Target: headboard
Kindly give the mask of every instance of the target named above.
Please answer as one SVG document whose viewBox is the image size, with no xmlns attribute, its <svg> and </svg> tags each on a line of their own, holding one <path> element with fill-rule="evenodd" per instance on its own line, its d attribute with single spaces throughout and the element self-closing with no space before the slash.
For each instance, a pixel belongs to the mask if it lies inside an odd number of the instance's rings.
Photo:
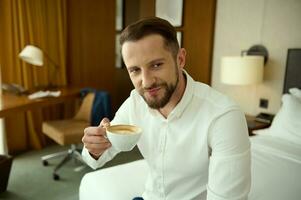
<svg viewBox="0 0 301 200">
<path fill-rule="evenodd" d="M 292 49 L 288 49 L 286 67 L 286 69 L 284 81 L 283 93 L 288 93 L 289 88 L 295 87 L 300 88 L 301 88 L 301 49 L 299 48 L 294 48 Z"/>
</svg>

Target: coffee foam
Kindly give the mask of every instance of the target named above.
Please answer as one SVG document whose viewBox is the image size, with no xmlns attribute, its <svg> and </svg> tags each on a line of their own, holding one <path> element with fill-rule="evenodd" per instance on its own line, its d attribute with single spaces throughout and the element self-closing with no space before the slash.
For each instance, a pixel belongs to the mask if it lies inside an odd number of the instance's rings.
<svg viewBox="0 0 301 200">
<path fill-rule="evenodd" d="M 135 133 L 139 132 L 139 128 L 136 127 L 131 125 L 115 125 L 108 127 L 107 130 L 108 131 L 112 133 L 121 134 L 137 134 Z"/>
</svg>

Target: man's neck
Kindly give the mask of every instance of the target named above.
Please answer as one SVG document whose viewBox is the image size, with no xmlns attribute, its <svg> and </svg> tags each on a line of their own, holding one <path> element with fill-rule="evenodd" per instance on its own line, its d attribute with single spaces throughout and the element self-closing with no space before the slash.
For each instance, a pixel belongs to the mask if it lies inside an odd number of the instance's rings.
<svg viewBox="0 0 301 200">
<path fill-rule="evenodd" d="M 178 85 L 176 89 L 171 97 L 170 101 L 162 108 L 158 109 L 158 110 L 166 119 L 168 116 L 180 101 L 182 98 L 184 94 L 186 86 L 187 79 L 185 73 L 184 75 L 184 71 L 179 77 L 179 81 Z"/>
</svg>

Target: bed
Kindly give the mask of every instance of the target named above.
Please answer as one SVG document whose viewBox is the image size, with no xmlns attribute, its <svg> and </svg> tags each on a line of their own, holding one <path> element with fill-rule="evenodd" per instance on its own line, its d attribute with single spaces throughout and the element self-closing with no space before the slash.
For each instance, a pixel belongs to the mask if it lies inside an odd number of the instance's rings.
<svg viewBox="0 0 301 200">
<path fill-rule="evenodd" d="M 284 140 L 282 140 L 269 134 L 267 129 L 257 132 L 258 136 L 251 137 L 252 153 L 252 181 L 251 190 L 249 196 L 249 200 L 281 200 L 285 199 L 294 200 L 300 200 L 301 194 L 301 146 L 297 144 Z M 81 182 L 80 189 L 80 200 L 88 200 L 92 199 L 129 200 L 136 196 L 140 196 L 143 192 L 144 186 L 147 176 L 148 169 L 145 159 L 132 162 L 108 168 L 89 173 L 84 176 Z"/>
<path fill-rule="evenodd" d="M 285 199 L 294 200 L 301 200 L 301 89 L 301 59 L 301 49 L 288 50 L 288 57 L 282 101 L 282 105 L 280 109 L 276 114 L 270 128 L 255 131 L 256 136 L 250 138 L 251 143 L 252 161 L 252 179 L 251 190 L 249 196 L 249 200 L 281 200 Z M 100 170 L 86 174 L 83 178 L 80 185 L 80 200 L 100 199 L 121 200 L 131 199 L 136 196 L 141 196 L 148 171 L 146 161 L 141 160 Z"/>
<path fill-rule="evenodd" d="M 251 190 L 249 196 L 249 200 L 281 200 L 285 199 L 294 200 L 300 200 L 301 196 L 301 146 L 286 140 L 282 140 L 269 134 L 268 130 L 262 130 L 257 134 L 262 134 L 251 138 L 252 152 L 252 179 Z"/>
<path fill-rule="evenodd" d="M 252 166 L 252 179 L 251 190 L 249 196 L 249 200 L 279 200 L 283 199 L 296 200 L 301 200 L 301 89 L 301 49 L 288 49 L 287 57 L 286 70 L 283 88 L 282 104 L 280 109 L 276 114 L 270 128 L 256 131 L 256 136 L 251 138 Z"/>
</svg>

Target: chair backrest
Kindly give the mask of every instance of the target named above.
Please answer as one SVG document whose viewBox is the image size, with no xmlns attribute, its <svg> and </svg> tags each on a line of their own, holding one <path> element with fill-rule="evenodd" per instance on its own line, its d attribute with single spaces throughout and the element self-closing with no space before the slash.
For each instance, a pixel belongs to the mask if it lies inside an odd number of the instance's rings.
<svg viewBox="0 0 301 200">
<path fill-rule="evenodd" d="M 94 126 L 98 126 L 102 119 L 105 117 L 111 120 L 112 119 L 111 106 L 111 102 L 109 93 L 105 91 L 95 91 L 95 96 L 92 109 L 92 114 L 91 125 Z"/>
<path fill-rule="evenodd" d="M 94 99 L 95 95 L 94 92 L 89 92 L 84 98 L 82 102 L 78 111 L 74 117 L 74 119 L 79 120 L 84 120 L 90 122 L 91 122 L 91 113 Z"/>
</svg>

